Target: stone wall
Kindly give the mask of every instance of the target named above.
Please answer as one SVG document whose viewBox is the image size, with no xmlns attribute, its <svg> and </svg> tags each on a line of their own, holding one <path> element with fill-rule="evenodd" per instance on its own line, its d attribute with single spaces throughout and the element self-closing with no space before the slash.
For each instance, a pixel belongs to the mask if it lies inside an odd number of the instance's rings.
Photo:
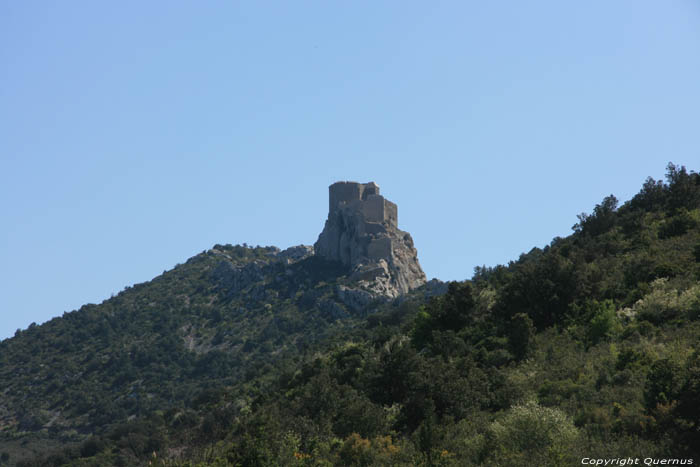
<svg viewBox="0 0 700 467">
<path fill-rule="evenodd" d="M 385 237 L 380 237 L 371 239 L 367 247 L 367 258 L 374 260 L 384 258 L 390 258 L 392 254 L 392 242 L 391 238 Z"/>
<path fill-rule="evenodd" d="M 341 204 L 349 203 L 355 200 L 361 200 L 362 192 L 361 184 L 354 182 L 336 182 L 329 187 L 329 213 L 335 212 Z"/>
<path fill-rule="evenodd" d="M 398 216 L 397 211 L 398 209 L 396 204 L 388 200 L 384 200 L 384 217 L 383 222 L 387 222 L 389 224 L 393 226 L 398 226 Z"/>
<path fill-rule="evenodd" d="M 365 222 L 382 223 L 388 223 L 394 226 L 398 226 L 397 213 L 397 206 L 380 195 L 380 188 L 375 182 L 363 183 L 347 182 L 337 182 L 329 186 L 329 216 L 344 206 L 361 213 L 364 217 Z"/>
<path fill-rule="evenodd" d="M 342 205 L 349 204 L 355 201 L 361 201 L 375 195 L 379 195 L 380 189 L 376 183 L 372 182 L 364 184 L 356 182 L 347 181 L 343 182 L 337 182 L 329 186 L 329 213 L 336 211 Z"/>
<path fill-rule="evenodd" d="M 358 209 L 363 214 L 365 222 L 375 222 L 380 223 L 385 221 L 385 199 L 380 195 L 371 195 L 362 201 Z"/>
</svg>

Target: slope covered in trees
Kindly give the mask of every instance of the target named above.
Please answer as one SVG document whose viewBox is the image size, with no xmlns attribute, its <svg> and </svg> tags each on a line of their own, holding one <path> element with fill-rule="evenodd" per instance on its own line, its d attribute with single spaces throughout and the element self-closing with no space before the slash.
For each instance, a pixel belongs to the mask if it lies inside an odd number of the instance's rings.
<svg viewBox="0 0 700 467">
<path fill-rule="evenodd" d="M 102 304 L 30 329 L 1 344 L 0 373 L 4 390 L 3 449 L 12 457 L 26 439 L 62 441 L 63 447 L 44 451 L 20 465 L 262 465 L 575 465 L 584 457 L 650 457 L 700 460 L 700 174 L 669 164 L 666 182 L 647 179 L 638 195 L 621 206 L 612 195 L 578 218 L 573 234 L 522 255 L 507 265 L 477 268 L 471 280 L 450 284 L 445 295 L 427 298 L 426 288 L 395 302 L 370 304 L 366 309 L 352 311 L 334 299 L 334 285 L 346 280 L 331 264 L 316 264 L 312 258 L 288 265 L 270 260 L 269 250 L 221 246 L 196 257 L 150 283 L 135 287 Z M 237 286 L 214 276 L 224 252 L 229 263 L 259 261 L 263 279 Z"/>
<path fill-rule="evenodd" d="M 137 284 L 98 305 L 88 305 L 41 325 L 33 325 L 0 343 L 0 428 L 0 450 L 14 460 L 33 452 L 40 453 L 51 447 L 80 444 L 90 434 L 103 432 L 105 428 L 170 410 L 187 410 L 224 391 L 242 407 L 287 365 L 293 365 L 325 339 L 352 325 L 362 316 L 337 299 L 337 285 L 346 283 L 342 268 L 307 254 L 296 260 L 273 247 L 215 246 L 147 283 Z"/>
</svg>

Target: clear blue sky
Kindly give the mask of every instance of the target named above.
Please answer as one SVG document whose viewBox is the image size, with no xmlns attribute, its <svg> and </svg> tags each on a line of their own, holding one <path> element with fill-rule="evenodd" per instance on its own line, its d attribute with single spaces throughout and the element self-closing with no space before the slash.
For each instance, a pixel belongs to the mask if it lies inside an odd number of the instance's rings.
<svg viewBox="0 0 700 467">
<path fill-rule="evenodd" d="M 611 192 L 624 202 L 637 192 L 647 175 L 662 179 L 668 161 L 700 170 L 700 4 L 697 0 L 545 1 L 472 2 L 142 2 L 1 2 L 0 12 L 0 339 L 89 302 L 97 303 L 133 283 L 146 281 L 216 243 L 288 246 L 315 242 L 327 214 L 327 186 L 336 180 L 376 181 L 386 196 L 399 205 L 399 227 L 412 233 L 426 275 L 446 280 L 470 278 L 475 265 L 504 263 L 569 232 L 578 212 L 587 211 Z"/>
</svg>

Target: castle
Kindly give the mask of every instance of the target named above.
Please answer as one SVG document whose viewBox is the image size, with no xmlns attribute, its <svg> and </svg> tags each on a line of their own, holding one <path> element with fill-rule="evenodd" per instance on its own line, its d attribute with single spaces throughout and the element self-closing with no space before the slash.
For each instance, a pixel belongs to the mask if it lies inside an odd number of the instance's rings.
<svg viewBox="0 0 700 467">
<path fill-rule="evenodd" d="M 373 182 L 363 183 L 344 181 L 334 183 L 329 186 L 329 213 L 323 230 L 314 246 L 315 254 L 330 260 L 339 262 L 348 267 L 353 278 L 366 281 L 369 289 L 382 295 L 393 296 L 406 292 L 425 283 L 425 276 L 417 260 L 417 254 L 410 234 L 398 229 L 398 213 L 397 205 L 381 196 L 378 184 Z"/>
<path fill-rule="evenodd" d="M 346 206 L 352 210 L 361 212 L 366 222 L 388 223 L 392 226 L 397 227 L 397 205 L 387 200 L 381 195 L 379 186 L 375 183 L 371 182 L 365 184 L 354 182 L 346 181 L 344 182 L 337 182 L 329 186 L 329 217 L 333 215 L 340 207 Z"/>
</svg>

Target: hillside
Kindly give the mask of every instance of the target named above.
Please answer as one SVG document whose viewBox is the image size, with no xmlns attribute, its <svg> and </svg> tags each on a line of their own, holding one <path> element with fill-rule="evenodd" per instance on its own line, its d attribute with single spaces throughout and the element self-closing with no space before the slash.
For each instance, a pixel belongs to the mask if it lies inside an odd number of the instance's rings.
<svg viewBox="0 0 700 467">
<path fill-rule="evenodd" d="M 507 265 L 477 268 L 471 280 L 449 284 L 447 291 L 434 281 L 392 299 L 357 288 L 368 270 L 366 260 L 346 264 L 310 254 L 310 248 L 298 247 L 283 252 L 271 247 L 215 246 L 145 284 L 139 284 L 98 305 L 90 305 L 0 342 L 0 455 L 0 461 L 22 465 L 402 465 L 575 465 L 584 457 L 700 458 L 700 174 L 669 164 L 666 183 L 648 179 L 638 194 L 620 207 L 612 194 L 579 219 L 570 237 L 556 238 L 544 249 L 535 248 Z M 374 283 L 390 284 L 399 263 L 385 263 Z M 347 225 L 348 213 L 336 223 L 332 204 L 327 225 Z M 362 245 L 361 234 L 348 243 Z"/>
<path fill-rule="evenodd" d="M 250 397 L 284 368 L 295 364 L 303 354 L 318 343 L 355 326 L 364 315 L 338 299 L 337 286 L 349 282 L 338 265 L 309 255 L 308 247 L 294 247 L 284 251 L 271 247 L 224 246 L 217 245 L 147 283 L 135 285 L 98 305 L 89 305 L 39 326 L 35 325 L 0 343 L 0 385 L 3 395 L 0 405 L 0 421 L 3 442 L 8 452 L 21 451 L 12 440 L 32 450 L 83 440 L 87 434 L 98 432 L 106 427 L 161 411 L 189 406 L 224 390 L 242 407 L 247 406 Z"/>
</svg>

